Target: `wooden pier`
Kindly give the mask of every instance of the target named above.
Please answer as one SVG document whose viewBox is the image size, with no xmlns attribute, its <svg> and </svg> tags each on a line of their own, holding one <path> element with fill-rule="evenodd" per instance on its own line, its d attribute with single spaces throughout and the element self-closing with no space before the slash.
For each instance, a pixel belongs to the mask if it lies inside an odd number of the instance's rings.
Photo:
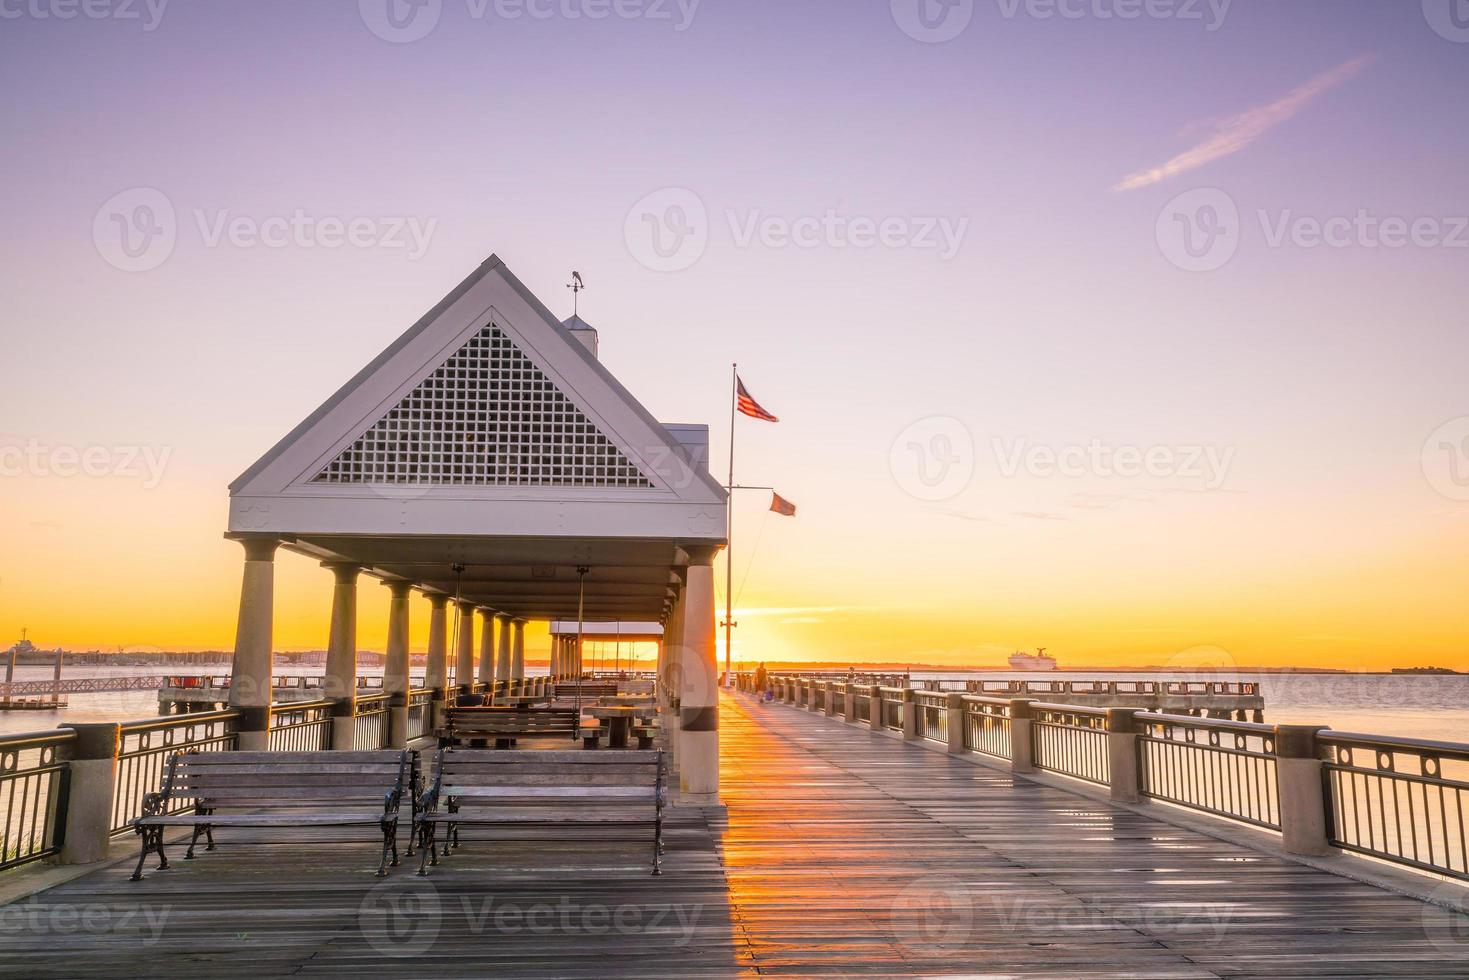
<svg viewBox="0 0 1469 980">
<path fill-rule="evenodd" d="M 404 866 L 383 882 L 373 878 L 374 845 L 219 848 L 190 861 L 131 884 L 127 863 L 108 866 L 0 911 L 0 977 L 210 976 L 677 977 L 831 974 L 1113 978 L 1464 976 L 1469 969 L 1469 917 L 891 737 L 818 714 L 728 694 L 722 700 L 722 806 L 673 810 L 663 877 L 648 876 L 644 848 L 517 843 L 465 846 L 425 881 Z"/>
</svg>

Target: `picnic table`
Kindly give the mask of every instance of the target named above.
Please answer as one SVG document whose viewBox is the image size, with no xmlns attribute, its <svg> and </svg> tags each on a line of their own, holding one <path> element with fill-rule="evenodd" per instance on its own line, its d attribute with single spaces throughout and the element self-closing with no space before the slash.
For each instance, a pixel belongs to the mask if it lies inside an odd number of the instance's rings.
<svg viewBox="0 0 1469 980">
<path fill-rule="evenodd" d="M 608 729 L 608 746 L 614 749 L 624 749 L 628 747 L 628 740 L 635 721 L 647 713 L 645 708 L 631 705 L 595 705 L 582 708 L 584 713 L 607 723 Z M 639 738 L 640 742 L 650 741 L 652 734 L 641 734 L 647 730 L 645 726 L 640 732 Z"/>
</svg>

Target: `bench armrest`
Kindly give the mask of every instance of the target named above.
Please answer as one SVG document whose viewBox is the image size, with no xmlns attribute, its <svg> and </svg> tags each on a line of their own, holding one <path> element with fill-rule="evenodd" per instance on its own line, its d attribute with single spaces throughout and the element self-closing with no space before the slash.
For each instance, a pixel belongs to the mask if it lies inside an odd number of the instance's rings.
<svg viewBox="0 0 1469 980">
<path fill-rule="evenodd" d="M 179 754 L 176 753 L 168 757 L 162 780 L 160 791 L 149 793 L 144 797 L 142 813 L 139 818 L 157 816 L 165 813 L 167 802 L 171 797 Z"/>
</svg>

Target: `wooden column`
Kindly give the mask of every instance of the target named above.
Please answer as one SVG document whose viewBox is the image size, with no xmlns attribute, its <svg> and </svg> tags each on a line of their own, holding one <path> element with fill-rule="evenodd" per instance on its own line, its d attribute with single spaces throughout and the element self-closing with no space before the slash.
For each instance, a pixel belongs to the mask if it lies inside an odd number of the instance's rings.
<svg viewBox="0 0 1469 980">
<path fill-rule="evenodd" d="M 326 697 L 334 699 L 331 746 L 335 750 L 353 750 L 357 680 L 357 590 L 360 567 L 349 563 L 327 563 L 335 578 L 324 689 Z"/>
<path fill-rule="evenodd" d="M 511 655 L 511 678 L 524 686 L 526 676 L 524 662 L 524 628 L 527 622 L 523 619 L 515 619 L 510 622 L 513 629 Z"/>
<path fill-rule="evenodd" d="M 442 727 L 444 710 L 450 695 L 448 685 L 448 652 L 447 607 L 450 596 L 440 593 L 430 593 L 428 597 L 431 606 L 429 634 L 426 658 L 425 686 L 433 690 L 430 729 L 435 730 Z"/>
<path fill-rule="evenodd" d="M 508 696 L 511 679 L 511 639 L 510 618 L 507 614 L 497 613 L 493 617 L 497 621 L 498 643 L 496 657 L 495 680 L 501 683 Z M 484 656 L 489 657 L 487 646 Z"/>
<path fill-rule="evenodd" d="M 493 697 L 496 681 L 504 681 L 504 672 L 496 669 L 494 656 L 496 624 L 499 617 L 491 608 L 482 607 L 480 611 L 482 618 L 482 628 L 480 644 L 480 658 L 478 676 L 479 682 L 484 685 L 487 698 Z M 503 641 L 503 622 L 500 628 Z"/>
<path fill-rule="evenodd" d="M 718 548 L 710 546 L 686 548 L 689 558 L 684 600 L 679 698 L 680 702 L 679 759 L 681 791 L 685 800 L 691 802 L 715 802 L 719 787 L 718 752 L 718 679 L 716 659 L 713 560 Z"/>
<path fill-rule="evenodd" d="M 408 716 L 408 701 L 410 682 L 410 597 L 413 583 L 405 581 L 385 582 L 391 593 L 384 681 L 384 692 L 389 695 L 389 729 L 388 748 L 404 748 L 407 744 Z"/>
<path fill-rule="evenodd" d="M 475 658 L 474 647 L 474 605 L 461 600 L 458 604 L 459 618 L 456 657 L 456 667 L 455 682 L 460 694 L 470 694 L 474 681 Z"/>
<path fill-rule="evenodd" d="M 239 539 L 246 552 L 232 668 L 230 704 L 241 712 L 237 747 L 243 751 L 263 751 L 267 749 L 272 692 L 273 620 L 273 587 L 274 557 L 280 541 L 273 537 L 247 537 Z"/>
</svg>

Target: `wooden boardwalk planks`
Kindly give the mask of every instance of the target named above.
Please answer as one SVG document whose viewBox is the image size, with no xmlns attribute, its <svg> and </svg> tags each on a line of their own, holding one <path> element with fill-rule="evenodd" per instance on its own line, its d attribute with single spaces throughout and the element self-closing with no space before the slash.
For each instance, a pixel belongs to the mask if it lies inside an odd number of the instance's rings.
<svg viewBox="0 0 1469 980">
<path fill-rule="evenodd" d="M 532 841 L 467 844 L 424 882 L 402 867 L 384 882 L 373 878 L 373 844 L 230 847 L 184 862 L 133 885 L 125 867 L 103 869 L 0 912 L 0 977 L 207 976 L 683 977 L 814 974 L 1118 977 L 1469 976 L 1469 922 L 1422 903 L 1286 862 L 801 711 L 739 698 L 723 702 L 723 809 L 675 809 L 669 813 L 664 877 L 648 877 L 646 846 Z"/>
</svg>

